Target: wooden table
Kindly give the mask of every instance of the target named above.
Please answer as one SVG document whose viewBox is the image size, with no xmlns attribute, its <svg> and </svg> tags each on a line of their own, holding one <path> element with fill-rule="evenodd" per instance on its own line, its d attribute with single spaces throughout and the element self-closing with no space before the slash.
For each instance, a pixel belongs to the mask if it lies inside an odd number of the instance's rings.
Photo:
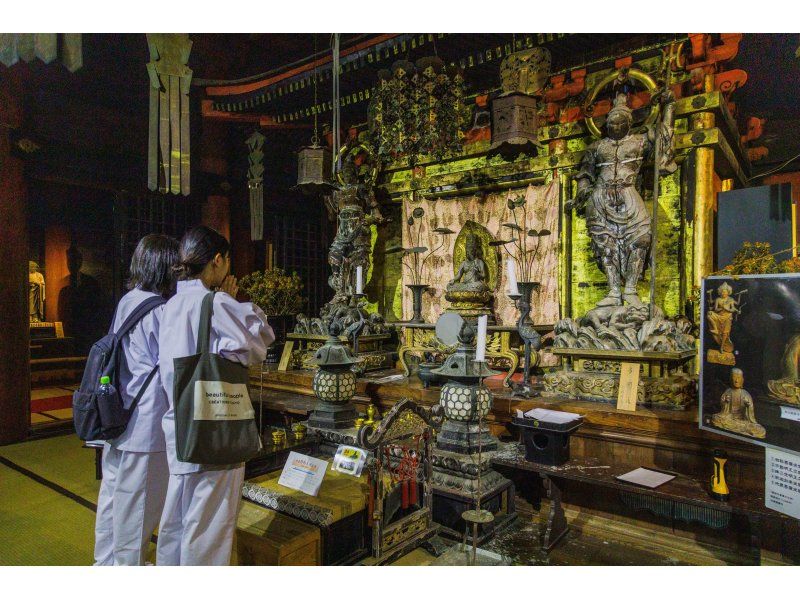
<svg viewBox="0 0 800 598">
<path fill-rule="evenodd" d="M 632 499 L 627 503 L 639 508 L 645 508 L 658 515 L 666 515 L 645 506 L 647 500 L 636 500 L 641 498 L 660 499 L 664 505 L 670 505 L 669 516 L 674 517 L 678 506 L 689 507 L 682 510 L 678 517 L 687 521 L 697 521 L 714 528 L 726 527 L 732 514 L 744 516 L 749 524 L 750 546 L 752 557 L 760 564 L 761 542 L 761 524 L 764 517 L 785 517 L 765 507 L 763 496 L 751 491 L 733 491 L 728 502 L 718 501 L 710 497 L 706 481 L 678 474 L 676 478 L 656 488 L 648 488 L 617 480 L 616 476 L 632 471 L 630 465 L 614 465 L 593 457 L 574 458 L 562 466 L 542 465 L 525 460 L 524 447 L 516 443 L 502 444 L 492 461 L 492 465 L 539 474 L 551 502 L 543 546 L 548 551 L 565 535 L 568 530 L 561 499 L 561 491 L 556 480 L 570 480 L 596 486 L 618 490 L 623 497 L 627 493 Z M 701 508 L 711 518 L 711 523 L 697 517 L 686 516 L 693 508 Z"/>
</svg>

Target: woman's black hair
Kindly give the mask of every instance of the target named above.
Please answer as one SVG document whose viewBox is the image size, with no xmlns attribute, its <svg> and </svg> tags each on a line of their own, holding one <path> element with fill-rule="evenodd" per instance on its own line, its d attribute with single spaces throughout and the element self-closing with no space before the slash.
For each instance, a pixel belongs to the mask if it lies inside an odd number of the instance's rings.
<svg viewBox="0 0 800 598">
<path fill-rule="evenodd" d="M 212 261 L 216 255 L 220 254 L 224 257 L 228 255 L 230 250 L 230 245 L 227 239 L 214 230 L 206 226 L 198 226 L 186 232 L 180 243 L 179 256 L 179 262 L 176 270 L 183 279 L 197 278 L 208 263 Z"/>
<path fill-rule="evenodd" d="M 142 290 L 160 294 L 166 298 L 175 292 L 175 267 L 178 263 L 178 242 L 174 238 L 160 234 L 151 234 L 142 238 L 137 245 L 132 257 L 130 267 L 130 277 L 128 283 L 128 289 L 140 288 Z"/>
</svg>

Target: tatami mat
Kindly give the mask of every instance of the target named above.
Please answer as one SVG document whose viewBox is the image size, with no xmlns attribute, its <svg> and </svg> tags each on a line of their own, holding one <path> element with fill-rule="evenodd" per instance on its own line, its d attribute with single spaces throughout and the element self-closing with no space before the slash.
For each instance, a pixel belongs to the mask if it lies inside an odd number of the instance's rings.
<svg viewBox="0 0 800 598">
<path fill-rule="evenodd" d="M 93 563 L 94 530 L 95 513 L 88 508 L 0 463 L 0 565 L 88 565 Z"/>
</svg>

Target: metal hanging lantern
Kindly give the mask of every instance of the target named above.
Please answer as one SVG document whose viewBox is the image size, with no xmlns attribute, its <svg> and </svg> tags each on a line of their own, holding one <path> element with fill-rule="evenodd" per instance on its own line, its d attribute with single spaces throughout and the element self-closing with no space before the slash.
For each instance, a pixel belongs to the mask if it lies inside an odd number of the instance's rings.
<svg viewBox="0 0 800 598">
<path fill-rule="evenodd" d="M 314 104 L 312 108 L 314 120 L 314 130 L 310 145 L 302 148 L 298 153 L 298 172 L 297 185 L 293 188 L 309 195 L 324 194 L 329 193 L 336 189 L 332 181 L 332 163 L 331 152 L 319 144 L 318 127 L 318 119 L 319 105 L 317 99 L 317 83 L 318 79 L 315 65 L 313 75 Z M 314 41 L 314 54 L 316 57 L 316 35 Z"/>
<path fill-rule="evenodd" d="M 354 426 L 356 415 L 355 407 L 350 402 L 356 391 L 356 375 L 352 368 L 359 360 L 352 355 L 347 345 L 340 339 L 341 326 L 336 320 L 329 325 L 329 337 L 323 346 L 318 349 L 311 363 L 317 367 L 312 383 L 312 388 L 318 400 L 314 410 L 307 421 L 310 428 L 334 429 L 346 429 Z"/>
<path fill-rule="evenodd" d="M 331 180 L 331 167 L 332 161 L 331 152 L 318 144 L 318 139 L 314 137 L 311 145 L 302 148 L 298 153 L 298 176 L 296 188 L 304 193 L 311 194 L 326 193 L 336 189 Z"/>
<path fill-rule="evenodd" d="M 545 48 L 536 47 L 531 49 L 511 54 L 501 63 L 501 72 L 502 94 L 491 101 L 492 127 L 492 142 L 489 151 L 525 151 L 530 152 L 541 146 L 538 137 L 539 120 L 537 96 L 541 94 L 550 73 L 551 55 Z"/>
</svg>

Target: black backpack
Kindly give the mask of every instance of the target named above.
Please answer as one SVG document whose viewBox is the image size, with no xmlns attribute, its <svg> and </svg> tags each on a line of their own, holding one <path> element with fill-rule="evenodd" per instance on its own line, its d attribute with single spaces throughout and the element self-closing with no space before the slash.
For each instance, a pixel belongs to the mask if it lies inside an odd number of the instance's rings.
<svg viewBox="0 0 800 598">
<path fill-rule="evenodd" d="M 145 300 L 129 315 L 117 332 L 113 332 L 113 320 L 109 333 L 91 346 L 80 388 L 73 393 L 73 416 L 75 429 L 80 439 L 88 441 L 113 439 L 119 436 L 125 431 L 133 411 L 158 370 L 157 364 L 146 379 L 129 409 L 125 409 L 123 401 L 118 389 L 119 380 L 118 373 L 122 348 L 121 341 L 147 313 L 166 302 L 162 297 L 153 297 Z M 100 393 L 100 379 L 105 376 L 110 377 L 110 393 Z"/>
</svg>

